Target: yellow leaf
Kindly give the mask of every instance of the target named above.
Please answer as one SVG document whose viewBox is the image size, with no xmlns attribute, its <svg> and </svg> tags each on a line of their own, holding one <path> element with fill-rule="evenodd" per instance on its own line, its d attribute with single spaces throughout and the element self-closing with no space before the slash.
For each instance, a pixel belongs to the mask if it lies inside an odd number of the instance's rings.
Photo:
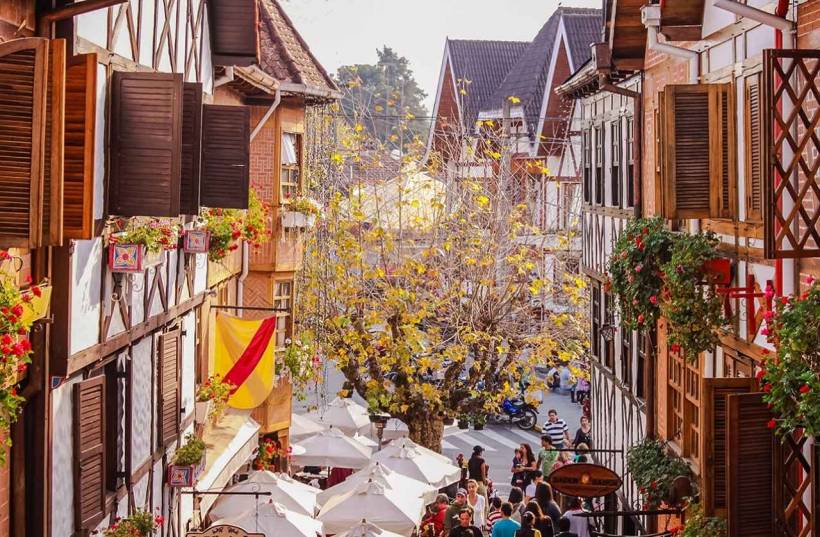
<svg viewBox="0 0 820 537">
<path fill-rule="evenodd" d="M 519 98 L 514 96 L 509 96 L 511 97 L 508 97 L 509 102 L 510 102 L 513 104 L 517 104 L 521 102 Z"/>
</svg>

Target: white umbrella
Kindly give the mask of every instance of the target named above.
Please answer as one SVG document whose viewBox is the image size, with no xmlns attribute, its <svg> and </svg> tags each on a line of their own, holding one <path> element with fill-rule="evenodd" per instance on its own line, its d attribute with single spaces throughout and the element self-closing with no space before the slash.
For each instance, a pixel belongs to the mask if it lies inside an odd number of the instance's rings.
<svg viewBox="0 0 820 537">
<path fill-rule="evenodd" d="M 340 431 L 334 428 L 330 429 L 307 439 L 297 445 L 305 451 L 301 454 L 292 454 L 291 459 L 297 464 L 304 466 L 334 467 L 359 469 L 369 464 L 372 451 L 355 440 L 346 436 Z"/>
<path fill-rule="evenodd" d="M 308 437 L 317 434 L 326 429 L 326 427 L 316 422 L 309 417 L 303 415 L 293 414 L 291 417 L 291 424 L 288 433 L 291 440 L 295 440 Z"/>
<path fill-rule="evenodd" d="M 411 478 L 389 469 L 378 462 L 372 462 L 365 468 L 349 476 L 346 480 L 320 492 L 317 496 L 317 504 L 321 507 L 333 498 L 353 490 L 361 484 L 371 481 L 407 495 L 422 498 L 425 504 L 432 503 L 435 499 L 438 489 L 426 483 Z"/>
<path fill-rule="evenodd" d="M 344 398 L 336 397 L 328 406 L 319 419 L 316 414 L 311 414 L 310 417 L 319 423 L 339 429 L 348 434 L 353 434 L 357 432 L 369 430 L 370 422 L 367 409 L 349 398 Z"/>
<path fill-rule="evenodd" d="M 397 445 L 389 445 L 374 455 L 374 459 L 390 469 L 404 475 L 440 488 L 445 487 L 458 481 L 461 476 L 461 469 L 455 465 L 445 462 L 438 457 L 426 453 L 416 447 L 401 443 Z"/>
<path fill-rule="evenodd" d="M 361 522 L 352 528 L 342 533 L 336 535 L 335 537 L 400 537 L 399 534 L 382 529 L 364 519 Z"/>
<path fill-rule="evenodd" d="M 249 532 L 261 532 L 267 536 L 286 537 L 315 537 L 323 535 L 323 528 L 322 523 L 310 517 L 288 510 L 280 504 L 274 502 L 259 505 L 235 516 L 216 521 L 213 525 L 224 524 L 238 526 Z"/>
<path fill-rule="evenodd" d="M 237 516 L 253 507 L 255 500 L 261 505 L 273 502 L 277 503 L 289 510 L 312 517 L 315 512 L 317 496 L 320 490 L 301 483 L 284 474 L 278 475 L 268 471 L 256 471 L 250 474 L 249 478 L 226 489 L 226 492 L 237 492 L 250 493 L 255 492 L 270 493 L 256 497 L 247 494 L 237 495 L 226 494 L 219 497 L 209 512 L 210 519 L 217 519 Z"/>
<path fill-rule="evenodd" d="M 339 496 L 334 496 L 322 507 L 317 518 L 322 522 L 327 533 L 332 534 L 343 532 L 360 523 L 363 518 L 386 530 L 409 536 L 420 523 L 424 505 L 421 498 L 414 498 L 405 493 L 387 488 L 376 482 L 366 482 Z"/>
<path fill-rule="evenodd" d="M 423 454 L 437 459 L 448 464 L 453 464 L 453 460 L 450 458 L 418 444 L 408 438 L 404 437 L 405 438 L 398 438 L 390 442 L 387 446 L 395 446 L 401 448 L 414 448 Z"/>
<path fill-rule="evenodd" d="M 357 432 L 351 437 L 358 442 L 366 447 L 373 448 L 378 447 L 378 443 L 366 436 L 362 435 Z"/>
</svg>

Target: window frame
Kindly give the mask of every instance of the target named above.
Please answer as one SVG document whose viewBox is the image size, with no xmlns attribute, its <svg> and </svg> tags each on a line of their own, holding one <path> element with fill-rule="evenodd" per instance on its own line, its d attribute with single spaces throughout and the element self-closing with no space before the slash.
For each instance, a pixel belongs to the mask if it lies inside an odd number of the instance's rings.
<svg viewBox="0 0 820 537">
<path fill-rule="evenodd" d="M 605 134 L 605 130 L 602 124 L 598 124 L 593 128 L 594 132 L 595 156 L 595 171 L 593 193 L 593 204 L 600 206 L 605 205 L 605 186 L 603 174 L 605 154 L 604 152 Z"/>
<path fill-rule="evenodd" d="M 621 207 L 622 203 L 622 138 L 623 130 L 621 118 L 620 116 L 610 123 L 610 131 L 611 135 L 610 146 L 611 153 L 610 162 L 610 202 L 612 207 Z"/>
<path fill-rule="evenodd" d="M 280 160 L 279 177 L 278 194 L 281 204 L 294 197 L 298 197 L 301 193 L 303 184 L 302 177 L 302 171 L 303 139 L 301 133 L 288 131 L 283 131 L 280 138 Z M 295 139 L 296 163 L 284 163 L 283 150 L 286 136 L 293 136 Z M 295 174 L 295 181 L 292 180 Z"/>
</svg>

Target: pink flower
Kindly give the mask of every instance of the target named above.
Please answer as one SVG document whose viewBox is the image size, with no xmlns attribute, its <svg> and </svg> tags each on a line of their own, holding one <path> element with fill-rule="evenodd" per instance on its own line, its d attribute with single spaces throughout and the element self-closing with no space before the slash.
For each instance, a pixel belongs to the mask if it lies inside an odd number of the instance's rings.
<svg viewBox="0 0 820 537">
<path fill-rule="evenodd" d="M 776 421 L 774 419 L 770 419 L 767 423 L 767 427 L 770 429 L 775 429 L 777 425 Z"/>
<path fill-rule="evenodd" d="M 770 383 L 766 383 L 763 387 L 763 391 L 766 393 L 770 393 L 772 390 L 772 386 Z"/>
<path fill-rule="evenodd" d="M 640 264 L 638 264 L 634 269 L 636 273 L 640 273 L 642 269 L 642 265 Z"/>
<path fill-rule="evenodd" d="M 31 290 L 32 292 L 35 296 L 40 297 L 42 296 L 42 291 L 40 287 L 38 286 L 34 286 Z"/>
<path fill-rule="evenodd" d="M 774 288 L 769 286 L 769 287 L 766 288 L 765 294 L 767 299 L 769 299 L 773 298 L 774 294 Z"/>
<path fill-rule="evenodd" d="M 769 332 L 768 328 L 764 328 L 760 331 L 761 335 L 768 336 L 770 332 Z"/>
<path fill-rule="evenodd" d="M 658 301 L 658 299 L 656 295 L 653 295 L 649 297 L 649 300 L 651 304 L 656 305 Z"/>
<path fill-rule="evenodd" d="M 811 390 L 810 386 L 806 385 L 808 384 L 804 384 L 799 388 L 799 392 L 802 394 L 806 394 L 810 392 Z"/>
<path fill-rule="evenodd" d="M 809 285 L 813 284 L 814 281 L 814 277 L 810 275 L 805 278 L 805 283 Z"/>
<path fill-rule="evenodd" d="M 756 374 L 757 381 L 758 380 L 762 380 L 766 373 L 766 370 L 764 369 L 760 369 Z"/>
<path fill-rule="evenodd" d="M 638 323 L 641 323 L 641 325 L 644 321 L 644 316 L 643 314 L 639 314 L 637 318 Z"/>
<path fill-rule="evenodd" d="M 674 343 L 670 346 L 670 350 L 674 353 L 676 353 L 680 352 L 681 348 L 681 347 L 678 343 Z"/>
</svg>

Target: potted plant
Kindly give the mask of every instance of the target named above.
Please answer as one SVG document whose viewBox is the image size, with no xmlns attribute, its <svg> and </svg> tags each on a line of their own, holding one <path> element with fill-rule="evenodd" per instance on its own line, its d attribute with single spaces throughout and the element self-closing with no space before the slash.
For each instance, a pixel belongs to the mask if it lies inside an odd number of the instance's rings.
<svg viewBox="0 0 820 537">
<path fill-rule="evenodd" d="M 716 292 L 715 285 L 726 278 L 722 271 L 709 270 L 717 265 L 719 239 L 713 232 L 694 234 L 677 234 L 672 243 L 668 260 L 661 266 L 666 281 L 661 304 L 661 312 L 669 322 L 669 339 L 675 351 L 681 349 L 688 360 L 695 360 L 701 352 L 713 349 L 718 341 L 716 329 L 724 325 L 726 321 L 723 315 L 723 298 Z"/>
<path fill-rule="evenodd" d="M 117 218 L 109 223 L 109 248 L 108 263 L 111 271 L 117 273 L 139 273 L 149 267 L 157 265 L 162 262 L 162 253 L 167 250 L 175 249 L 179 241 L 179 225 L 169 220 L 136 217 L 126 220 Z"/>
<path fill-rule="evenodd" d="M 615 295 L 621 323 L 630 330 L 643 329 L 654 326 L 660 315 L 660 298 L 664 283 L 663 264 L 670 258 L 670 250 L 673 240 L 673 234 L 664 227 L 664 221 L 658 217 L 653 218 L 631 220 L 616 242 L 608 267 L 609 280 L 606 286 Z"/>
<path fill-rule="evenodd" d="M 309 229 L 314 227 L 317 219 L 321 214 L 321 205 L 315 200 L 311 198 L 299 196 L 288 200 L 283 204 L 282 215 L 282 226 L 287 229 L 298 228 L 304 228 Z"/>
<path fill-rule="evenodd" d="M 283 449 L 279 441 L 271 438 L 260 438 L 259 446 L 257 456 L 253 464 L 254 469 L 259 470 L 266 470 L 276 472 L 282 470 L 282 457 L 286 457 L 287 453 Z"/>
<path fill-rule="evenodd" d="M 203 208 L 200 217 L 200 226 L 209 233 L 208 253 L 210 261 L 218 262 L 225 258 L 229 253 L 238 249 L 242 240 L 247 241 L 252 248 L 257 248 L 269 240 L 270 236 L 269 222 L 270 218 L 270 205 L 260 199 L 255 190 L 251 188 L 249 196 L 249 205 L 246 211 L 233 209 L 211 208 Z"/>
<path fill-rule="evenodd" d="M 164 518 L 160 515 L 154 515 L 147 511 L 138 509 L 132 514 L 127 517 L 118 519 L 110 526 L 103 531 L 103 537 L 147 537 L 152 536 L 157 529 L 164 524 Z"/>
<path fill-rule="evenodd" d="M 472 416 L 471 420 L 474 430 L 483 430 L 485 426 L 487 420 L 485 415 L 480 413 L 476 413 Z"/>
<path fill-rule="evenodd" d="M 205 442 L 192 434 L 186 435 L 186 443 L 177 449 L 171 463 L 168 468 L 168 485 L 172 487 L 192 487 L 205 465 Z"/>
<path fill-rule="evenodd" d="M 214 424 L 221 418 L 227 407 L 227 403 L 235 388 L 235 386 L 229 382 L 225 382 L 220 375 L 213 375 L 200 385 L 196 395 L 195 417 L 197 422 L 204 422 L 208 417 Z"/>
<path fill-rule="evenodd" d="M 470 424 L 469 418 L 465 415 L 461 415 L 458 419 L 458 428 L 464 430 L 469 429 L 469 422 Z"/>
<path fill-rule="evenodd" d="M 637 445 L 630 447 L 627 453 L 627 468 L 630 473 L 642 496 L 644 509 L 656 509 L 669 498 L 673 483 L 680 476 L 691 477 L 691 470 L 687 462 L 677 455 L 670 453 L 667 444 L 656 439 L 648 438 Z"/>
<path fill-rule="evenodd" d="M 705 515 L 701 504 L 697 503 L 690 503 L 686 509 L 685 523 L 681 526 L 670 531 L 680 537 L 726 537 L 727 533 L 727 525 L 726 520 L 720 517 L 710 517 Z"/>
<path fill-rule="evenodd" d="M 820 436 L 820 282 L 809 278 L 806 282 L 808 289 L 796 297 L 785 297 L 776 302 L 775 311 L 765 313 L 766 326 L 762 331 L 777 348 L 776 356 L 766 361 L 765 366 L 758 374 L 764 394 L 764 399 L 778 416 L 769 421 L 769 427 L 785 434 L 798 429 L 803 429 L 806 436 Z"/>
</svg>

